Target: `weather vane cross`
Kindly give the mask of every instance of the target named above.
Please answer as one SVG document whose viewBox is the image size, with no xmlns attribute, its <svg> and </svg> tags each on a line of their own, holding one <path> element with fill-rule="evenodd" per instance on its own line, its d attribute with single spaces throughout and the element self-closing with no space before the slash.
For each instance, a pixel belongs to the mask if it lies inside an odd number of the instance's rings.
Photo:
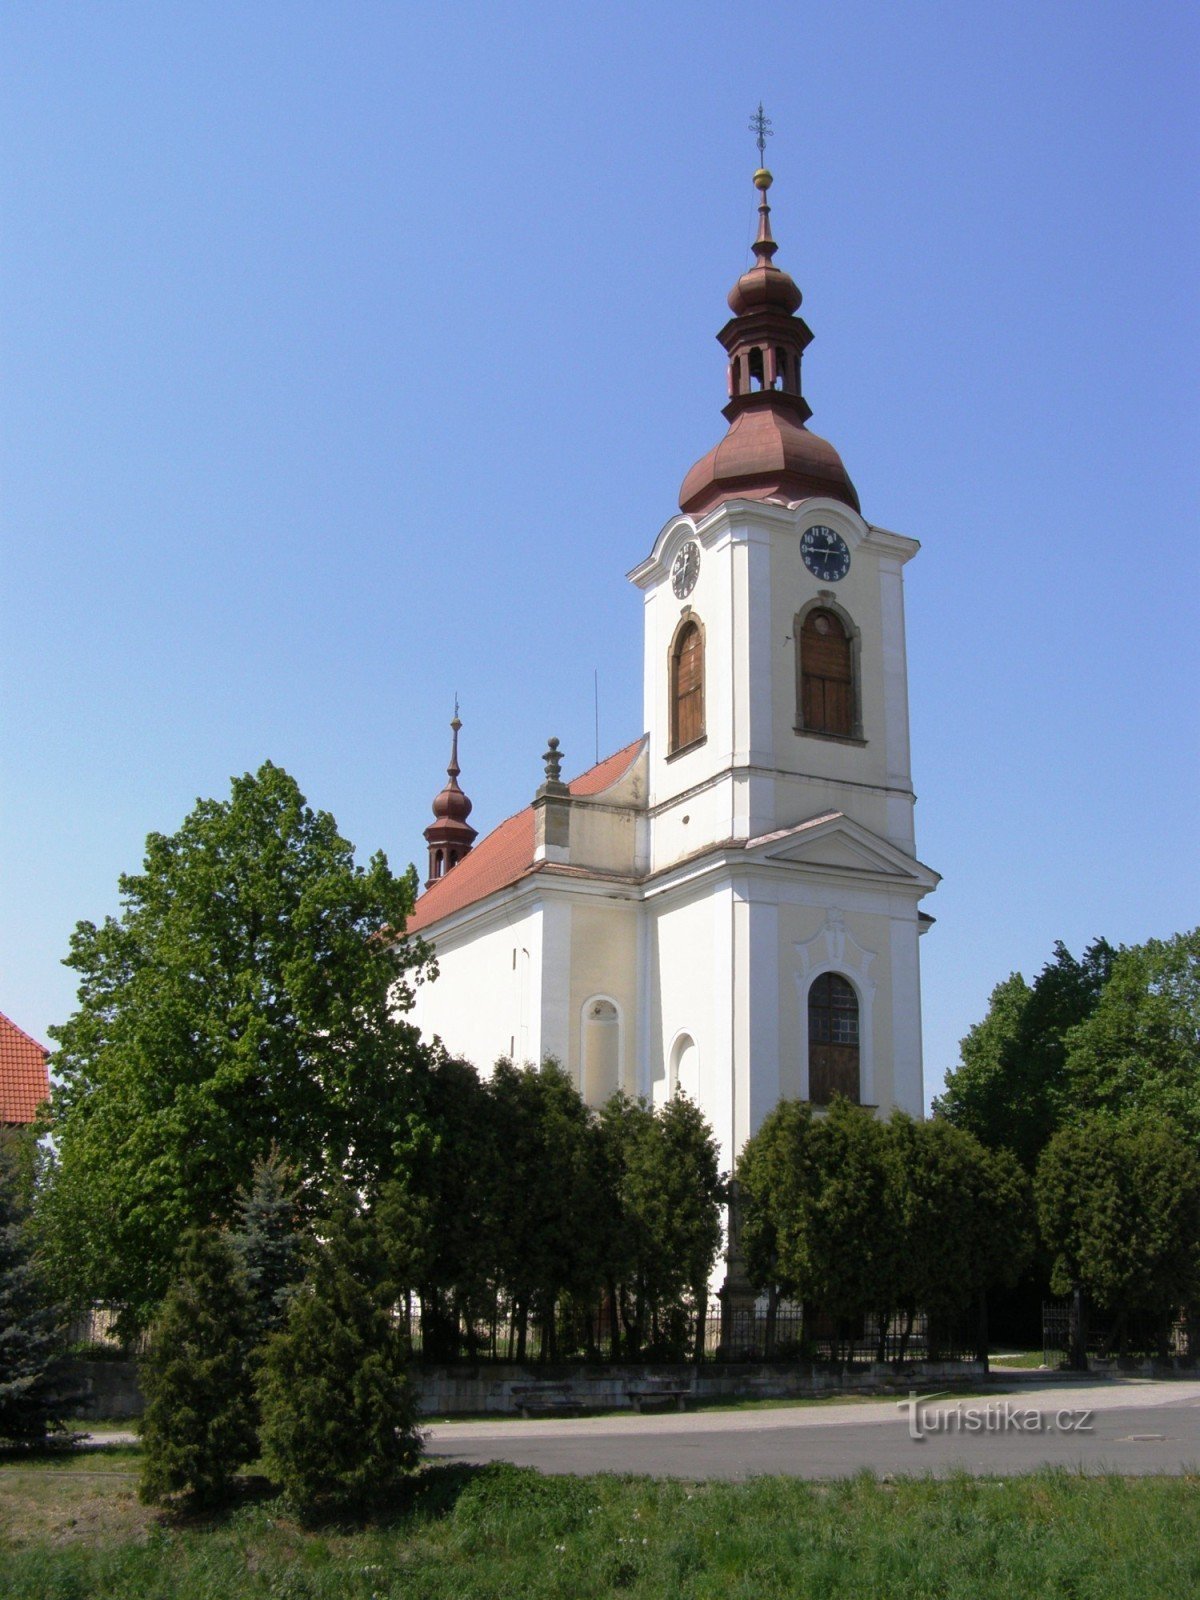
<svg viewBox="0 0 1200 1600">
<path fill-rule="evenodd" d="M 752 117 L 748 128 L 758 136 L 756 140 L 760 158 L 760 166 L 765 165 L 765 156 L 766 140 L 773 135 L 771 119 L 765 116 L 762 102 L 760 102 L 756 112 Z"/>
</svg>

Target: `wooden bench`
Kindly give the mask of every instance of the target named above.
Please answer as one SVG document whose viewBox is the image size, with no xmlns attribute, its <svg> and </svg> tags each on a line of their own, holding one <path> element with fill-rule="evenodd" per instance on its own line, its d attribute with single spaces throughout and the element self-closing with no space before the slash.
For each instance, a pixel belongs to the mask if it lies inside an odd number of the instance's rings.
<svg viewBox="0 0 1200 1600">
<path fill-rule="evenodd" d="M 563 1415 L 579 1414 L 582 1409 L 582 1403 L 569 1383 L 539 1383 L 526 1385 L 514 1385 L 510 1392 L 522 1417 L 529 1418 L 538 1415 L 556 1414 Z"/>
<path fill-rule="evenodd" d="M 640 1413 L 647 1409 L 665 1408 L 673 1403 L 678 1411 L 685 1411 L 685 1402 L 690 1398 L 694 1398 L 694 1388 L 690 1386 L 680 1386 L 669 1380 L 651 1380 L 626 1391 L 628 1398 L 636 1411 Z"/>
</svg>

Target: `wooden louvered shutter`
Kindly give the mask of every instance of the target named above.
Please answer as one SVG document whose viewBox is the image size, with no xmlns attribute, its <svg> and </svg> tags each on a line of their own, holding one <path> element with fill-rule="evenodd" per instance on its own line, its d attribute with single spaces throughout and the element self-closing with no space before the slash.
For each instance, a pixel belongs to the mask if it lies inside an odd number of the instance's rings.
<svg viewBox="0 0 1200 1600">
<path fill-rule="evenodd" d="M 703 646 L 700 628 L 691 622 L 678 635 L 672 657 L 673 698 L 672 717 L 673 728 L 672 749 L 679 749 L 700 739 L 704 732 L 703 682 Z"/>
<path fill-rule="evenodd" d="M 839 618 L 831 611 L 819 608 L 809 613 L 804 622 L 801 633 L 802 724 L 805 729 L 849 736 L 854 733 L 854 705 L 851 652 L 851 643 Z"/>
</svg>

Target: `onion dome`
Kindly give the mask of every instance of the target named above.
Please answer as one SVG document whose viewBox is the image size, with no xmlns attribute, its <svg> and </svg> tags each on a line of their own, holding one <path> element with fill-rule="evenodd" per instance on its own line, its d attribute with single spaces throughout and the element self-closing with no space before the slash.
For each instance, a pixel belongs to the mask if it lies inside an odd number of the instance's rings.
<svg viewBox="0 0 1200 1600">
<path fill-rule="evenodd" d="M 462 790 L 457 781 L 461 771 L 458 761 L 458 734 L 462 725 L 457 713 L 457 703 L 455 715 L 451 723 L 452 735 L 451 759 L 447 769 L 447 783 L 434 799 L 432 806 L 435 821 L 423 831 L 429 848 L 429 873 L 425 887 L 429 888 L 469 852 L 478 833 L 467 821 L 472 809 L 472 802 Z"/>
<path fill-rule="evenodd" d="M 734 315 L 717 336 L 729 355 L 728 380 L 729 401 L 722 411 L 730 425 L 724 439 L 688 471 L 679 496 L 683 512 L 701 516 L 730 498 L 794 500 L 826 495 L 859 510 L 857 494 L 834 446 L 805 427 L 812 411 L 801 394 L 801 357 L 813 337 L 804 320 L 795 315 L 803 299 L 797 284 L 772 261 L 778 247 L 772 236 L 767 192 L 773 182 L 771 173 L 760 167 L 753 180 L 760 194 L 758 234 L 753 247 L 756 263 L 740 277 L 727 298 Z"/>
</svg>

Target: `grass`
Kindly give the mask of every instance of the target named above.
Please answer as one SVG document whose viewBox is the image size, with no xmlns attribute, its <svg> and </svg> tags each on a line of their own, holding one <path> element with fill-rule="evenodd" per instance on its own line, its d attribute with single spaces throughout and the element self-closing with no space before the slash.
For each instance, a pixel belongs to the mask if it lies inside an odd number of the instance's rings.
<svg viewBox="0 0 1200 1600">
<path fill-rule="evenodd" d="M 582 1599 L 616 1595 L 744 1600 L 820 1595 L 825 1600 L 938 1596 L 940 1600 L 1146 1600 L 1172 1600 L 1200 1592 L 1200 1478 L 1100 1479 L 1048 1473 L 1013 1480 L 903 1479 L 885 1485 L 867 1476 L 825 1486 L 781 1478 L 693 1485 L 642 1478 L 554 1478 L 508 1466 L 436 1466 L 422 1470 L 390 1516 L 365 1529 L 302 1530 L 275 1501 L 254 1499 L 251 1485 L 243 1505 L 210 1522 L 166 1517 L 138 1505 L 135 1494 L 138 1447 L 114 1446 L 82 1456 L 0 1463 L 0 1594 L 13 1600 L 210 1600 L 384 1600 L 473 1600 L 512 1595 Z"/>
<path fill-rule="evenodd" d="M 1001 1352 L 991 1354 L 989 1358 L 991 1366 L 1026 1369 L 1040 1369 L 1044 1364 L 1044 1353 L 1040 1350 L 1035 1351 Z"/>
</svg>

